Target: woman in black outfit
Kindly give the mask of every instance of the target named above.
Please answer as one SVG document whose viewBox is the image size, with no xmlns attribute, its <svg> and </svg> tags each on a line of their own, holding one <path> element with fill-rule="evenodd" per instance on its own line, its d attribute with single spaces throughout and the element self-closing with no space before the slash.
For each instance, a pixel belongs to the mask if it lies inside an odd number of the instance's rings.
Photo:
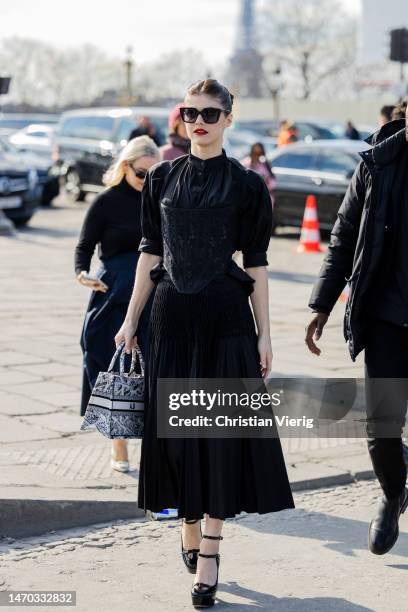
<svg viewBox="0 0 408 612">
<path fill-rule="evenodd" d="M 134 336 L 142 309 L 155 284 L 156 288 L 151 314 L 151 330 L 144 437 L 142 444 L 138 506 L 155 511 L 167 506 L 178 508 L 182 523 L 182 556 L 188 570 L 196 574 L 191 594 L 194 606 L 213 606 L 218 582 L 219 543 L 223 520 L 243 511 L 265 513 L 294 507 L 279 438 L 170 439 L 156 437 L 156 387 L 158 378 L 261 378 L 269 373 L 272 357 L 269 323 L 267 265 L 266 253 L 271 233 L 272 216 L 270 196 L 264 181 L 258 174 L 227 157 L 222 146 L 223 132 L 231 123 L 232 96 L 226 88 L 213 79 L 198 82 L 189 88 L 181 112 L 191 143 L 190 154 L 157 164 L 148 173 L 142 192 L 142 225 L 143 235 L 134 291 L 125 320 L 115 338 L 117 345 L 125 340 L 127 352 L 131 350 L 137 341 Z M 231 258 L 236 250 L 242 250 L 245 273 Z M 205 533 L 200 537 L 200 519 L 206 514 Z M 248 298 L 250 293 L 257 331 Z"/>
<path fill-rule="evenodd" d="M 90 298 L 81 336 L 81 347 L 84 354 L 81 408 L 80 414 L 84 416 L 92 389 L 96 381 L 99 371 L 106 371 L 115 348 L 114 336 L 125 316 L 133 288 L 135 269 L 140 254 L 138 248 L 141 238 L 141 193 L 145 176 L 148 169 L 160 159 L 159 149 L 148 136 L 141 136 L 129 142 L 103 178 L 108 188 L 95 199 L 86 214 L 75 253 L 75 269 L 78 281 L 93 290 Z M 126 440 L 113 440 L 111 467 L 119 471 L 128 471 L 129 467 Z M 141 351 L 147 358 L 147 326 L 153 294 L 144 310 L 139 322 L 139 335 Z M 90 263 L 97 244 L 99 247 L 98 252 L 101 264 L 95 276 L 89 275 Z"/>
</svg>

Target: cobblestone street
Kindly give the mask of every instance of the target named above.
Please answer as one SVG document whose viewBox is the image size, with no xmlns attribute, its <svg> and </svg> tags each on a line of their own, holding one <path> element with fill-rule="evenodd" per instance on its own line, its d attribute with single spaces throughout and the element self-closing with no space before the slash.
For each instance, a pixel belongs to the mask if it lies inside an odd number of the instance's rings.
<svg viewBox="0 0 408 612">
<path fill-rule="evenodd" d="M 376 506 L 379 490 L 373 481 L 295 495 L 296 509 L 268 515 L 244 515 L 225 523 L 221 547 L 220 582 L 217 609 L 241 611 L 256 609 L 280 611 L 323 612 L 362 612 L 368 610 L 379 612 L 399 612 L 406 609 L 406 581 L 408 546 L 408 523 L 405 517 L 401 520 L 401 534 L 398 542 L 390 553 L 383 557 L 376 557 L 367 551 L 367 528 Z M 142 612 L 191 609 L 189 591 L 193 577 L 186 573 L 180 557 L 180 521 L 153 522 L 141 521 L 121 521 L 14 541 L 0 542 L 0 588 L 4 590 L 30 589 L 37 590 L 77 590 L 77 610 L 88 611 L 136 610 Z"/>
</svg>

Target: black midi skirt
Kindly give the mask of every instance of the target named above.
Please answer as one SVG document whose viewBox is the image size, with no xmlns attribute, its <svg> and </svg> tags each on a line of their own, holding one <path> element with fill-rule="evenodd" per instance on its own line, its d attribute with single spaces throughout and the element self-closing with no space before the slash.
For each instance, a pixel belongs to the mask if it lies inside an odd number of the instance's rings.
<svg viewBox="0 0 408 612">
<path fill-rule="evenodd" d="M 261 378 L 256 329 L 248 297 L 248 284 L 228 274 L 218 276 L 197 294 L 184 294 L 177 291 L 167 272 L 163 273 L 157 284 L 151 312 L 149 357 L 146 373 L 145 428 L 141 451 L 138 498 L 138 507 L 157 512 L 169 507 L 178 508 L 179 516 L 188 519 L 202 518 L 205 512 L 212 517 L 222 519 L 233 517 L 243 511 L 250 513 L 266 513 L 294 507 L 293 500 L 279 438 L 181 438 L 158 438 L 156 430 L 157 419 L 156 390 L 158 378 L 216 377 L 221 378 Z"/>
</svg>

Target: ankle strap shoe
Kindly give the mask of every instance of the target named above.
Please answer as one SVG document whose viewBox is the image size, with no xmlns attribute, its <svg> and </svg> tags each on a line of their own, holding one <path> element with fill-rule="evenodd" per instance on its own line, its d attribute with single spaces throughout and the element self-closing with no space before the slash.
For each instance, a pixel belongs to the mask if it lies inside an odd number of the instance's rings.
<svg viewBox="0 0 408 612">
<path fill-rule="evenodd" d="M 197 565 L 197 553 L 199 553 L 199 549 L 184 549 L 183 544 L 182 531 L 181 533 L 181 551 L 182 559 L 189 573 L 195 574 Z M 191 520 L 187 520 L 183 519 L 182 522 L 189 524 L 194 524 L 200 521 L 200 533 L 202 537 L 201 530 L 201 519 Z"/>
<path fill-rule="evenodd" d="M 197 609 L 212 607 L 214 605 L 218 586 L 218 574 L 220 561 L 220 557 L 219 553 L 211 554 L 206 554 L 199 552 L 198 555 L 207 558 L 215 558 L 217 567 L 217 575 L 215 584 L 211 585 L 199 582 L 194 583 L 191 592 L 193 606 Z M 214 537 L 214 539 L 223 539 L 220 537 Z"/>
</svg>

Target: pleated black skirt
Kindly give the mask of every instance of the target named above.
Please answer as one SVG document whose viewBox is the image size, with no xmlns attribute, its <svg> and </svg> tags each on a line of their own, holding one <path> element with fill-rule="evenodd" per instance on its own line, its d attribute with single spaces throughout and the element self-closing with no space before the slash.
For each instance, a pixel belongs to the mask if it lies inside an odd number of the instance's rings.
<svg viewBox="0 0 408 612">
<path fill-rule="evenodd" d="M 197 294 L 181 294 L 177 290 L 166 272 L 158 282 L 151 310 L 149 358 L 146 375 L 145 431 L 142 443 L 139 480 L 138 505 L 145 510 L 156 512 L 169 507 L 178 508 L 179 516 L 189 519 L 202 518 L 205 512 L 212 517 L 222 519 L 233 517 L 243 511 L 250 513 L 266 513 L 294 507 L 293 500 L 279 438 L 244 438 L 192 439 L 158 438 L 156 431 L 157 414 L 156 397 L 157 379 L 175 377 L 260 378 L 259 360 L 256 330 L 245 283 L 227 274 L 217 277 Z"/>
</svg>

